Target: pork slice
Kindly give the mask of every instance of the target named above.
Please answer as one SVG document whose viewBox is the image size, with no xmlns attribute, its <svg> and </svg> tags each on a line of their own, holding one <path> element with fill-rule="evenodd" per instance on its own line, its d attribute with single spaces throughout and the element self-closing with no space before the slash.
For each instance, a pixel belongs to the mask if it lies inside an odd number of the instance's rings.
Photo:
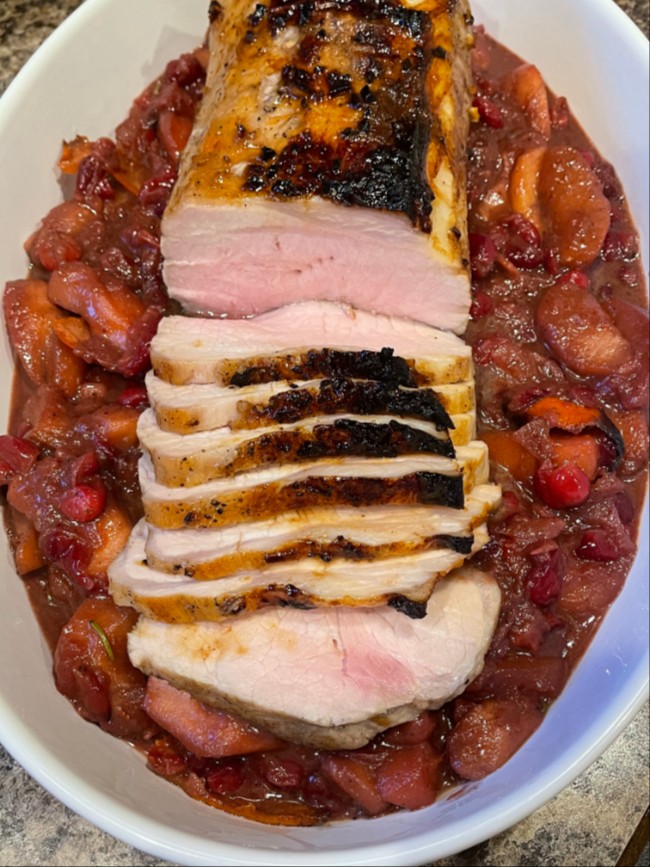
<svg viewBox="0 0 650 867">
<path fill-rule="evenodd" d="M 406 424 L 380 417 L 319 417 L 288 425 L 277 425 L 258 431 L 233 431 L 227 427 L 195 434 L 181 435 L 164 431 L 159 427 L 152 410 L 147 410 L 139 416 L 138 433 L 140 444 L 149 453 L 157 481 L 164 485 L 191 487 L 214 479 L 273 464 L 302 462 L 327 457 L 396 457 L 424 452 L 454 458 L 455 452 L 449 433 L 425 422 Z"/>
<path fill-rule="evenodd" d="M 389 605 L 414 618 L 422 617 L 428 599 L 437 581 L 462 564 L 466 558 L 486 544 L 488 536 L 485 524 L 474 529 L 474 542 L 468 555 L 442 548 L 373 561 L 332 560 L 328 562 L 315 558 L 273 564 L 258 570 L 242 570 L 232 575 L 214 580 L 196 580 L 155 570 L 146 561 L 146 523 L 142 520 L 133 530 L 128 544 L 109 568 L 110 591 L 117 605 L 130 605 L 146 616 L 172 623 L 219 620 L 270 606 L 293 607 L 304 609 L 325 606 L 375 607 Z"/>
<path fill-rule="evenodd" d="M 463 333 L 470 304 L 467 260 L 465 168 L 469 94 L 468 9 L 465 0 L 450 4 L 441 0 L 417 9 L 405 0 L 380 5 L 369 0 L 351 4 L 311 3 L 273 4 L 257 24 L 250 26 L 251 5 L 243 0 L 223 0 L 210 30 L 210 61 L 206 91 L 190 142 L 182 157 L 179 178 L 163 218 L 162 239 L 165 281 L 171 295 L 191 311 L 243 317 L 304 299 L 342 301 L 373 312 L 399 315 Z"/>
<path fill-rule="evenodd" d="M 151 345 L 152 368 L 160 378 L 177 385 L 192 383 L 212 383 L 223 386 L 268 380 L 304 380 L 345 376 L 363 379 L 374 379 L 402 385 L 436 385 L 468 380 L 473 374 L 471 348 L 454 334 L 394 316 L 375 315 L 337 303 L 307 301 L 288 305 L 261 315 L 242 320 L 171 316 L 163 318 Z"/>
<path fill-rule="evenodd" d="M 146 559 L 151 568 L 200 580 L 220 578 L 243 569 L 261 569 L 270 564 L 314 557 L 327 561 L 337 558 L 371 560 L 446 546 L 463 553 L 472 545 L 469 535 L 500 502 L 501 490 L 497 485 L 477 485 L 465 499 L 465 508 L 461 510 L 440 506 L 402 508 L 393 506 L 363 508 L 327 507 L 291 512 L 266 520 L 216 529 L 196 529 L 164 530 L 149 526 L 146 541 Z"/>
<path fill-rule="evenodd" d="M 390 386 L 376 382 L 356 380 L 318 380 L 296 383 L 274 382 L 251 385 L 239 389 L 208 384 L 172 385 L 160 379 L 150 372 L 146 378 L 147 391 L 159 425 L 163 430 L 185 434 L 229 426 L 235 429 L 259 428 L 279 424 L 289 424 L 318 415 L 383 415 L 392 418 L 419 418 L 433 423 L 442 429 L 449 428 L 454 416 L 475 411 L 475 398 L 473 381 L 436 386 L 436 390 L 426 388 L 414 389 Z"/>
<path fill-rule="evenodd" d="M 139 460 L 140 480 L 145 516 L 152 525 L 167 529 L 186 527 L 211 527 L 266 518 L 286 511 L 327 504 L 362 506 L 398 504 L 403 505 L 426 504 L 463 508 L 465 495 L 475 486 L 488 481 L 489 467 L 487 448 L 481 441 L 475 441 L 458 449 L 455 459 L 431 455 L 416 455 L 397 458 L 368 458 L 326 459 L 297 464 L 285 464 L 242 473 L 233 477 L 221 478 L 190 488 L 164 486 L 156 481 L 151 462 L 146 454 Z"/>
<path fill-rule="evenodd" d="M 496 624 L 500 602 L 500 589 L 491 576 L 466 567 L 438 583 L 428 603 L 424 619 L 411 620 L 388 608 L 295 610 L 273 608 L 222 623 L 168 624 L 142 618 L 129 636 L 128 649 L 132 663 L 146 673 L 160 676 L 205 702 L 240 715 L 288 740 L 326 749 L 357 748 L 388 727 L 413 719 L 425 708 L 437 708 L 460 693 L 480 671 Z"/>
</svg>

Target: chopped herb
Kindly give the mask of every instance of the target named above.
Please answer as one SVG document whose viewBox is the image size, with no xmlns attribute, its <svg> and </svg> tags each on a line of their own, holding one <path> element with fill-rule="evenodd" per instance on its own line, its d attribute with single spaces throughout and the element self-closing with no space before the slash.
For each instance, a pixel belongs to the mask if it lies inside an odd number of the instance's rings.
<svg viewBox="0 0 650 867">
<path fill-rule="evenodd" d="M 111 661 L 114 661 L 115 655 L 109 639 L 103 629 L 96 621 L 93 620 L 89 622 L 90 627 L 97 633 L 103 645 L 107 655 Z"/>
</svg>

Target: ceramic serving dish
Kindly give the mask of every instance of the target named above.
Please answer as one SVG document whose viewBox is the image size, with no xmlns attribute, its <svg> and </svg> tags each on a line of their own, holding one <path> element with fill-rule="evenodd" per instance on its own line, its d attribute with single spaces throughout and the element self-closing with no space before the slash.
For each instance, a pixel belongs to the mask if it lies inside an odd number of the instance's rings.
<svg viewBox="0 0 650 867">
<path fill-rule="evenodd" d="M 648 692 L 648 512 L 646 507 L 637 560 L 625 586 L 563 694 L 551 708 L 541 728 L 503 769 L 422 811 L 312 829 L 270 828 L 223 814 L 194 801 L 147 770 L 141 757 L 129 747 L 81 720 L 53 685 L 50 657 L 19 579 L 13 572 L 4 536 L 0 541 L 4 565 L 0 579 L 0 740 L 29 773 L 65 804 L 106 831 L 140 849 L 181 864 L 242 865 L 418 865 L 458 852 L 512 826 L 566 786 L 618 736 L 646 700 Z M 22 245 L 42 215 L 62 198 L 55 167 L 61 141 L 82 134 L 92 137 L 111 133 L 141 89 L 162 70 L 166 61 L 201 42 L 207 20 L 207 0 L 87 0 L 27 63 L 0 102 L 0 284 L 25 274 L 27 265 Z M 540 68 L 552 90 L 568 97 L 572 109 L 603 155 L 616 165 L 641 232 L 644 261 L 648 263 L 648 42 L 611 0 L 474 0 L 474 15 L 497 39 Z M 4 330 L 1 338 L 0 427 L 5 431 L 13 364 Z"/>
</svg>

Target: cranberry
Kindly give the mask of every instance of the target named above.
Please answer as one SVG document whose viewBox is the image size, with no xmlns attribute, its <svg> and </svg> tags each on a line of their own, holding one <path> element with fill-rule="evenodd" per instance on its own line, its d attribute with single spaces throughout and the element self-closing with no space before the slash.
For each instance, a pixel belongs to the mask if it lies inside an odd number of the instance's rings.
<svg viewBox="0 0 650 867">
<path fill-rule="evenodd" d="M 59 565 L 85 589 L 90 589 L 95 583 L 85 575 L 85 571 L 91 559 L 92 553 L 80 540 L 69 531 L 61 527 L 55 527 L 42 535 L 40 543 L 43 554 L 48 561 Z"/>
<path fill-rule="evenodd" d="M 118 397 L 118 403 L 123 406 L 130 408 L 138 408 L 148 404 L 148 395 L 145 385 L 134 385 L 132 386 L 127 386 Z"/>
<path fill-rule="evenodd" d="M 543 465 L 535 472 L 534 483 L 535 489 L 539 497 L 550 507 L 556 509 L 570 508 L 580 505 L 588 498 L 591 488 L 589 477 L 575 464 L 569 462 L 555 468 L 548 465 Z"/>
<path fill-rule="evenodd" d="M 164 743 L 156 743 L 149 749 L 147 757 L 150 768 L 156 773 L 166 777 L 170 777 L 182 773 L 186 768 L 187 763 L 185 758 L 168 745 Z"/>
<path fill-rule="evenodd" d="M 40 451 L 35 445 L 23 439 L 9 435 L 1 435 L 0 440 L 0 484 L 7 484 L 15 475 L 28 472 L 36 461 Z"/>
<path fill-rule="evenodd" d="M 543 261 L 546 272 L 552 276 L 558 275 L 560 268 L 559 252 L 557 248 L 551 247 L 544 250 L 544 254 Z"/>
<path fill-rule="evenodd" d="M 111 275 L 133 287 L 137 286 L 138 278 L 137 268 L 133 262 L 127 258 L 123 252 L 116 246 L 112 246 L 107 249 L 101 254 L 100 261 L 101 270 L 107 271 Z"/>
<path fill-rule="evenodd" d="M 493 240 L 489 235 L 481 233 L 470 233 L 469 237 L 471 268 L 473 276 L 482 279 L 488 276 L 491 271 L 493 270 L 497 255 L 497 250 Z"/>
<path fill-rule="evenodd" d="M 176 180 L 176 172 L 170 168 L 168 168 L 160 174 L 151 178 L 143 184 L 138 197 L 141 204 L 148 210 L 161 217 L 167 204 L 173 186 Z"/>
<path fill-rule="evenodd" d="M 544 565 L 540 564 L 532 567 L 527 576 L 528 595 L 532 602 L 540 606 L 544 606 L 555 600 L 559 595 L 561 588 L 561 580 L 556 570 L 549 564 Z"/>
<path fill-rule="evenodd" d="M 565 273 L 559 277 L 558 282 L 559 284 L 567 283 L 571 283 L 582 289 L 589 290 L 591 286 L 590 278 L 583 272 L 576 270 L 572 270 Z"/>
<path fill-rule="evenodd" d="M 290 759 L 277 757 L 267 756 L 263 766 L 262 772 L 268 783 L 277 788 L 286 789 L 299 788 L 303 781 L 305 774 L 303 767 L 296 761 Z"/>
<path fill-rule="evenodd" d="M 69 469 L 67 476 L 70 485 L 75 486 L 92 476 L 96 475 L 99 471 L 100 467 L 100 462 L 99 457 L 96 451 L 89 451 L 74 460 Z"/>
<path fill-rule="evenodd" d="M 637 235 L 632 231 L 618 230 L 611 229 L 608 233 L 605 239 L 602 250 L 602 258 L 608 262 L 619 260 L 623 260 L 630 261 L 636 258 L 639 252 Z"/>
<path fill-rule="evenodd" d="M 471 318 L 475 321 L 489 314 L 493 308 L 493 303 L 491 298 L 485 292 L 478 291 L 475 294 L 471 304 L 470 313 Z"/>
<path fill-rule="evenodd" d="M 504 346 L 504 339 L 499 335 L 488 335 L 478 339 L 473 347 L 473 357 L 476 364 L 480 366 L 490 364 L 493 360 L 496 353 Z"/>
<path fill-rule="evenodd" d="M 219 767 L 206 775 L 206 781 L 208 786 L 211 791 L 217 794 L 224 794 L 236 792 L 243 786 L 246 776 L 246 770 L 244 764 L 240 761 L 231 761 L 223 764 Z"/>
<path fill-rule="evenodd" d="M 168 63 L 165 72 L 165 76 L 170 80 L 175 82 L 184 87 L 189 86 L 204 77 L 203 69 L 196 57 L 192 54 L 185 54 L 178 59 Z"/>
<path fill-rule="evenodd" d="M 504 225 L 507 229 L 508 234 L 504 252 L 507 259 L 518 268 L 527 269 L 537 268 L 544 260 L 544 252 L 542 248 L 540 235 L 535 225 L 524 217 L 517 214 L 505 221 Z"/>
<path fill-rule="evenodd" d="M 97 519 L 103 511 L 106 503 L 106 490 L 102 482 L 98 478 L 93 485 L 85 484 L 79 484 L 65 491 L 60 499 L 59 505 L 62 512 L 72 520 L 79 522 L 89 522 Z"/>
<path fill-rule="evenodd" d="M 503 114 L 500 108 L 495 102 L 484 95 L 478 94 L 473 101 L 473 106 L 477 109 L 480 119 L 488 126 L 495 129 L 501 129 L 504 125 L 504 121 Z"/>
<path fill-rule="evenodd" d="M 584 532 L 576 551 L 577 556 L 584 560 L 589 560 L 599 562 L 609 562 L 617 560 L 622 556 L 623 552 L 617 544 L 605 530 L 599 529 L 591 529 Z"/>
<path fill-rule="evenodd" d="M 109 175 L 98 156 L 91 154 L 80 163 L 76 187 L 77 196 L 83 201 L 97 197 L 104 200 L 114 199 L 115 193 Z"/>
</svg>

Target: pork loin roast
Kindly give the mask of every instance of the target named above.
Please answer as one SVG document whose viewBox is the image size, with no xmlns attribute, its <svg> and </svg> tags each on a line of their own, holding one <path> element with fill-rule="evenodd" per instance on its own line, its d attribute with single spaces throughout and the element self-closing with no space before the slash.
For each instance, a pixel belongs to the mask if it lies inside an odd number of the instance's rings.
<svg viewBox="0 0 650 867">
<path fill-rule="evenodd" d="M 488 483 L 488 448 L 477 440 L 471 349 L 459 338 L 470 316 L 465 187 L 470 17 L 465 0 L 296 0 L 253 5 L 247 0 L 224 0 L 211 4 L 209 72 L 203 102 L 161 227 L 164 274 L 169 293 L 190 315 L 164 317 L 151 346 L 152 369 L 145 379 L 151 407 L 139 419 L 140 481 L 145 515 L 108 571 L 113 598 L 143 615 L 128 641 L 133 664 L 217 708 L 238 714 L 283 738 L 326 749 L 360 747 L 377 733 L 457 696 L 480 670 L 497 620 L 501 593 L 494 579 L 464 565 L 489 540 L 486 519 L 500 501 L 500 488 Z M 183 707 L 174 712 L 175 690 L 162 686 L 170 732 L 182 731 Z"/>
<path fill-rule="evenodd" d="M 500 501 L 501 491 L 496 484 L 477 485 L 465 499 L 465 509 L 459 510 L 444 506 L 414 506 L 406 510 L 398 506 L 364 508 L 327 506 L 284 513 L 266 520 L 233 525 L 227 528 L 166 530 L 149 525 L 146 540 L 146 563 L 155 569 L 200 580 L 219 578 L 243 569 L 260 569 L 269 564 L 313 557 L 329 560 L 340 558 L 355 560 L 374 560 L 447 545 L 460 551 L 473 529 L 483 522 Z"/>
<path fill-rule="evenodd" d="M 272 426 L 263 430 L 234 431 L 226 426 L 193 434 L 181 435 L 162 430 L 150 409 L 140 415 L 137 430 L 141 445 L 149 454 L 157 481 L 165 485 L 190 487 L 221 477 L 272 464 L 308 461 L 318 457 L 396 457 L 409 454 L 428 453 L 451 457 L 455 456 L 454 446 L 469 444 L 470 424 L 463 424 L 452 441 L 449 430 L 440 430 L 430 423 L 410 418 L 407 423 L 380 416 L 318 416 L 291 424 Z"/>
<path fill-rule="evenodd" d="M 165 260 L 165 279 L 171 295 L 192 312 L 245 316 L 300 300 L 325 298 L 348 302 L 359 308 L 428 322 L 461 333 L 467 324 L 469 301 L 466 232 L 465 164 L 469 91 L 469 13 L 465 0 L 429 0 L 415 5 L 404 0 L 339 2 L 271 0 L 258 16 L 248 0 L 224 0 L 213 6 L 207 88 L 190 143 L 183 154 L 178 181 L 163 219 L 162 250 Z"/>
<path fill-rule="evenodd" d="M 152 366 L 157 376 L 173 384 L 200 383 L 241 386 L 262 381 L 352 377 L 409 386 L 434 385 L 464 381 L 472 378 L 472 360 L 470 347 L 458 337 L 446 331 L 400 317 L 375 314 L 346 305 L 322 301 L 306 301 L 289 305 L 251 318 L 233 319 L 170 316 L 162 319 L 151 348 Z"/>
<path fill-rule="evenodd" d="M 240 569 L 216 580 L 201 580 L 159 571 L 149 566 L 145 554 L 146 523 L 141 521 L 132 533 L 128 544 L 111 566 L 109 572 L 111 593 L 118 604 L 131 605 L 148 616 L 172 623 L 219 620 L 270 606 L 293 607 L 304 609 L 320 606 L 372 607 L 389 605 L 413 618 L 422 617 L 429 597 L 437 581 L 462 564 L 466 558 L 484 546 L 488 540 L 487 528 L 483 524 L 456 545 L 449 539 L 440 547 L 421 550 L 416 553 L 373 560 L 303 558 L 298 560 L 266 564 L 260 569 Z"/>
<path fill-rule="evenodd" d="M 415 718 L 424 708 L 435 708 L 461 692 L 479 672 L 497 620 L 501 594 L 494 579 L 476 570 L 468 568 L 438 583 L 429 601 L 424 619 L 412 620 L 390 608 L 367 610 L 349 608 L 301 610 L 271 608 L 223 623 L 173 625 L 142 618 L 129 637 L 129 653 L 134 663 L 147 673 L 155 673 L 210 704 L 235 712 L 283 737 L 327 749 L 360 747 L 383 729 Z"/>
</svg>

